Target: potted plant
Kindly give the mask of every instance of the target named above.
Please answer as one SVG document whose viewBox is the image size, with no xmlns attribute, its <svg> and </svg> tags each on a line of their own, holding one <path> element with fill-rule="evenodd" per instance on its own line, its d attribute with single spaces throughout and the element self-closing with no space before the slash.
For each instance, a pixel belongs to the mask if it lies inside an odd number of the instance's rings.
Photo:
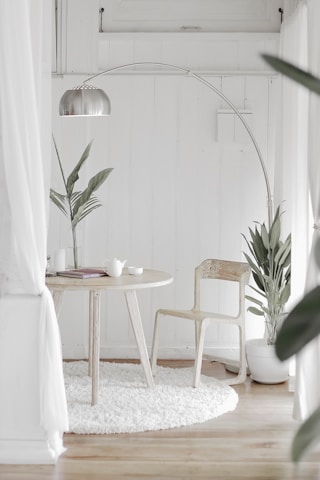
<svg viewBox="0 0 320 480">
<path fill-rule="evenodd" d="M 256 223 L 255 230 L 249 228 L 250 238 L 243 235 L 250 253 L 244 253 L 245 257 L 251 268 L 255 286 L 250 286 L 259 297 L 246 295 L 246 298 L 253 304 L 247 310 L 254 314 L 265 318 L 265 335 L 263 339 L 254 339 L 246 341 L 246 352 L 248 365 L 252 378 L 261 383 L 279 383 L 285 381 L 288 377 L 288 365 L 279 362 L 275 354 L 275 346 L 278 332 L 286 315 L 285 307 L 290 295 L 291 263 L 291 234 L 288 235 L 285 241 L 281 241 L 281 220 L 280 207 L 278 207 L 271 225 L 268 230 L 265 224 Z"/>
<path fill-rule="evenodd" d="M 62 212 L 69 219 L 71 227 L 73 247 L 73 256 L 74 268 L 79 268 L 79 264 L 77 238 L 77 225 L 91 212 L 102 205 L 94 195 L 94 192 L 104 183 L 113 169 L 108 167 L 99 172 L 90 179 L 86 188 L 82 191 L 74 191 L 75 185 L 79 177 L 79 172 L 89 155 L 93 140 L 86 147 L 79 161 L 66 179 L 57 146 L 53 136 L 53 141 L 60 169 L 65 190 L 65 194 L 59 193 L 50 188 L 50 199 Z"/>
</svg>

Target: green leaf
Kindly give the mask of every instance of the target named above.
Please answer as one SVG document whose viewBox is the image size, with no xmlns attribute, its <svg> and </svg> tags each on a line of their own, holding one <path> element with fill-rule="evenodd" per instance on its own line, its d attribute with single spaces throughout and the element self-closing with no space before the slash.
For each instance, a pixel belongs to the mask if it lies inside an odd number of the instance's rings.
<svg viewBox="0 0 320 480">
<path fill-rule="evenodd" d="M 251 285 L 250 284 L 250 288 L 258 294 L 263 297 L 266 298 L 266 294 L 265 294 L 264 290 L 261 289 L 259 290 L 253 286 Z"/>
<path fill-rule="evenodd" d="M 257 304 L 261 307 L 263 304 L 264 303 L 254 297 L 247 295 L 246 294 L 245 298 L 250 301 Z"/>
<path fill-rule="evenodd" d="M 257 275 L 258 277 L 262 276 L 262 275 L 259 269 L 256 265 L 248 255 L 249 254 L 244 253 L 244 255 L 251 268 L 253 276 L 254 274 Z"/>
<path fill-rule="evenodd" d="M 70 203 L 72 210 L 74 207 L 74 206 L 80 197 L 82 193 L 81 191 L 75 191 L 77 192 L 73 192 L 69 197 Z"/>
<path fill-rule="evenodd" d="M 317 286 L 304 297 L 294 308 L 288 315 L 278 333 L 276 347 L 276 354 L 280 360 L 286 360 L 298 352 L 308 343 L 313 339 L 320 334 L 320 286 Z"/>
<path fill-rule="evenodd" d="M 274 260 L 277 265 L 282 266 L 290 263 L 291 251 L 291 242 L 288 238 L 287 240 L 283 245 L 282 243 L 278 251 L 275 256 Z"/>
<path fill-rule="evenodd" d="M 263 276 L 259 270 L 259 274 L 255 273 L 257 272 L 252 271 L 252 275 L 256 284 L 261 291 L 265 293 L 266 287 L 265 285 L 266 283 L 264 275 Z"/>
<path fill-rule="evenodd" d="M 290 296 L 291 291 L 290 284 L 287 284 L 282 290 L 280 294 L 279 303 L 285 305 L 287 302 Z"/>
<path fill-rule="evenodd" d="M 290 283 L 291 279 L 291 265 L 289 265 L 286 271 L 285 277 L 285 281 L 288 283 Z"/>
<path fill-rule="evenodd" d="M 268 250 L 265 247 L 261 236 L 256 227 L 255 231 L 254 240 L 252 245 L 257 259 L 257 263 L 262 265 L 266 263 L 267 259 L 267 254 Z"/>
<path fill-rule="evenodd" d="M 60 209 L 65 216 L 67 216 L 67 212 L 65 206 L 65 195 L 60 194 L 51 188 L 50 191 L 50 198 L 53 203 Z"/>
<path fill-rule="evenodd" d="M 72 220 L 72 225 L 74 229 L 78 223 L 82 220 L 91 212 L 97 208 L 98 208 L 102 205 L 101 204 L 96 197 L 92 196 L 91 197 L 87 202 L 86 202 L 78 208 L 77 212 L 74 216 Z"/>
<path fill-rule="evenodd" d="M 251 244 L 243 234 L 242 235 L 245 240 L 249 250 L 253 258 L 257 261 L 255 253 L 251 245 Z"/>
<path fill-rule="evenodd" d="M 112 168 L 108 168 L 99 172 L 91 178 L 86 189 L 82 193 L 74 204 L 72 213 L 73 215 L 73 219 L 77 216 L 78 212 L 86 203 L 90 198 L 94 191 L 96 191 L 107 178 L 113 169 Z"/>
<path fill-rule="evenodd" d="M 263 316 L 264 314 L 264 312 L 254 307 L 250 306 L 247 310 L 252 313 L 259 316 Z"/>
<path fill-rule="evenodd" d="M 316 77 L 308 72 L 299 68 L 295 66 L 291 63 L 283 60 L 271 55 L 264 54 L 262 56 L 267 63 L 272 66 L 273 69 L 279 72 L 307 88 L 311 91 L 319 95 L 320 95 L 320 80 Z"/>
<path fill-rule="evenodd" d="M 281 229 L 281 225 L 279 215 L 276 213 L 274 220 L 270 229 L 270 247 L 271 249 L 275 249 L 280 239 Z M 278 208 L 277 211 L 278 213 Z"/>
<path fill-rule="evenodd" d="M 66 184 L 67 194 L 71 195 L 73 191 L 74 185 L 79 178 L 79 172 L 82 166 L 88 157 L 90 152 L 93 141 L 94 140 L 91 140 L 85 149 L 79 161 L 69 176 L 67 180 L 67 186 Z"/>
<path fill-rule="evenodd" d="M 270 246 L 269 243 L 269 235 L 266 228 L 266 227 L 264 223 L 261 227 L 261 233 L 263 244 L 266 250 L 268 250 Z"/>
<path fill-rule="evenodd" d="M 291 449 L 291 453 L 293 461 L 298 462 L 309 448 L 320 438 L 320 406 L 310 416 L 299 428 L 294 438 Z"/>
</svg>

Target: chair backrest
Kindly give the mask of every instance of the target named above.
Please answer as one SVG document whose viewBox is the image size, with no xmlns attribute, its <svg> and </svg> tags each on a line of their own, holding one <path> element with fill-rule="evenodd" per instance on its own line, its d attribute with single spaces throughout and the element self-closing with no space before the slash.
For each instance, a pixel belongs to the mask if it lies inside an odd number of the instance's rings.
<svg viewBox="0 0 320 480">
<path fill-rule="evenodd" d="M 200 309 L 200 279 L 212 279 L 225 280 L 239 283 L 239 290 L 240 308 L 242 308 L 244 293 L 244 287 L 249 282 L 251 271 L 249 264 L 245 262 L 240 262 L 216 259 L 205 259 L 200 265 L 196 267 L 195 272 L 194 299 L 194 309 Z"/>
</svg>

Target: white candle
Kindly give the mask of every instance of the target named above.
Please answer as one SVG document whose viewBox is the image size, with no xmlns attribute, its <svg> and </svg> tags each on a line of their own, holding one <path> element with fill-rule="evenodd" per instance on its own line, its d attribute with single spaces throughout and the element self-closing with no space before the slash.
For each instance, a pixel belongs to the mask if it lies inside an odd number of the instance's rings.
<svg viewBox="0 0 320 480">
<path fill-rule="evenodd" d="M 65 249 L 59 249 L 54 252 L 53 265 L 55 271 L 61 271 L 65 270 L 65 260 L 66 262 L 65 255 Z"/>
</svg>

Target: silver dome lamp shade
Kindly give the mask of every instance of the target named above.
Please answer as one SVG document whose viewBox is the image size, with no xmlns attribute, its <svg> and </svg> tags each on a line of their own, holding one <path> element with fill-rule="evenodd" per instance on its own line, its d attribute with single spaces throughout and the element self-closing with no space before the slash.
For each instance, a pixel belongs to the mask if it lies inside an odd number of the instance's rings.
<svg viewBox="0 0 320 480">
<path fill-rule="evenodd" d="M 61 98 L 59 106 L 59 112 L 60 116 L 108 116 L 111 112 L 111 105 L 110 100 L 106 93 L 101 89 L 95 87 L 84 83 L 82 85 L 66 91 Z"/>
</svg>

